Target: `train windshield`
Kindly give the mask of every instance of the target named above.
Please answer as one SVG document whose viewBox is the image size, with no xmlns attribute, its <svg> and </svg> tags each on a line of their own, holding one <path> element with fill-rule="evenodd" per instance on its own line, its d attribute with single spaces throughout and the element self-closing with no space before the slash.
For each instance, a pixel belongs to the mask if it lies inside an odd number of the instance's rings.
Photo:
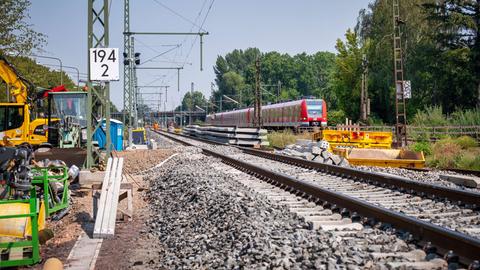
<svg viewBox="0 0 480 270">
<path fill-rule="evenodd" d="M 307 99 L 307 111 L 309 116 L 321 116 L 322 114 L 322 101 L 320 100 L 312 100 L 308 101 Z"/>
</svg>

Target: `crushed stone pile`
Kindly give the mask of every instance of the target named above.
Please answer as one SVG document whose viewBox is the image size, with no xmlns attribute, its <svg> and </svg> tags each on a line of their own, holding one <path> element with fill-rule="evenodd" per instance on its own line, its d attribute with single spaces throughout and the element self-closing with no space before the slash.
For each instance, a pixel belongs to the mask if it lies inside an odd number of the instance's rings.
<svg viewBox="0 0 480 270">
<path fill-rule="evenodd" d="M 296 157 L 301 158 L 308 160 L 326 164 L 342 166 L 349 166 L 349 162 L 344 158 L 338 155 L 332 153 L 328 151 L 328 142 L 324 141 L 315 142 L 308 140 L 298 140 L 295 144 L 288 145 L 282 150 L 275 150 L 274 153 L 283 155 Z"/>
</svg>

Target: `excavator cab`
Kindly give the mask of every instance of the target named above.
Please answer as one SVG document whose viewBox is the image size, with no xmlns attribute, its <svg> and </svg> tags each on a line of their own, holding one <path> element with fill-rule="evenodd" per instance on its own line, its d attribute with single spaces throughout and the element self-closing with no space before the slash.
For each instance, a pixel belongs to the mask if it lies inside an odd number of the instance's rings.
<svg viewBox="0 0 480 270">
<path fill-rule="evenodd" d="M 52 92 L 48 94 L 48 125 L 49 129 L 48 136 L 48 141 L 53 145 L 62 148 L 71 148 L 80 147 L 86 143 L 86 127 L 87 123 L 86 106 L 87 92 L 73 92 Z"/>
</svg>

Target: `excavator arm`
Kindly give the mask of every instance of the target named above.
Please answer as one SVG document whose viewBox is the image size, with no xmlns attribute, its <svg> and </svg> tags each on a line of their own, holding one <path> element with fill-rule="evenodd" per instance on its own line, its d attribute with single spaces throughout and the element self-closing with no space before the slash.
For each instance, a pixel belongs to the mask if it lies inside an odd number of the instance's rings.
<svg viewBox="0 0 480 270">
<path fill-rule="evenodd" d="M 3 55 L 0 55 L 0 76 L 7 85 L 10 92 L 10 95 L 14 97 L 16 103 L 28 103 L 29 97 L 29 93 L 32 89 L 33 85 L 27 80 L 20 75 L 16 70 L 6 59 Z"/>
</svg>

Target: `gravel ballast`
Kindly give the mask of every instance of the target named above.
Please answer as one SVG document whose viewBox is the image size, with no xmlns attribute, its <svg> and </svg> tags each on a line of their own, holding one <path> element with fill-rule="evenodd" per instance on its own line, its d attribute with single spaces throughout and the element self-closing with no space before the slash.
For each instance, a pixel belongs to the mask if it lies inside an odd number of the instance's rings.
<svg viewBox="0 0 480 270">
<path fill-rule="evenodd" d="M 258 269 L 325 269 L 341 265 L 360 266 L 373 264 L 368 247 L 377 246 L 379 252 L 393 250 L 410 252 L 411 248 L 393 235 L 374 229 L 359 231 L 356 237 L 339 237 L 330 232 L 307 229 L 307 224 L 286 208 L 273 203 L 261 195 L 251 191 L 241 184 L 235 179 L 251 177 L 221 163 L 216 159 L 202 155 L 199 149 L 186 146 L 181 153 L 162 166 L 149 172 L 146 176 L 151 185 L 148 195 L 152 215 L 147 221 L 148 230 L 143 232 L 158 238 L 160 244 L 157 248 L 158 256 L 152 266 L 170 269 L 231 269 L 235 268 Z M 359 236 L 362 240 L 362 244 L 357 244 Z M 382 245 L 390 246 L 387 250 Z"/>
</svg>

